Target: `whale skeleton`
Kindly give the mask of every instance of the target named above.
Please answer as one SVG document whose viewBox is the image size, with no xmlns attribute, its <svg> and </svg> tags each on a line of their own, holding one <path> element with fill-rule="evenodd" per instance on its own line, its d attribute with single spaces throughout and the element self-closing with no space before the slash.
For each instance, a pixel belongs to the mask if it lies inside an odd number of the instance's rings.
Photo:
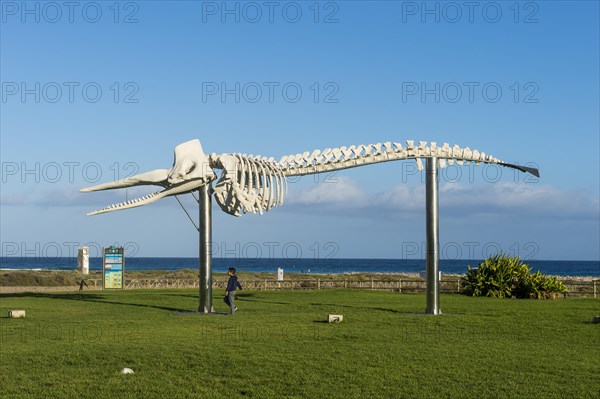
<svg viewBox="0 0 600 399">
<path fill-rule="evenodd" d="M 119 180 L 82 189 L 81 192 L 88 192 L 147 185 L 160 186 L 163 190 L 138 198 L 105 207 L 86 214 L 89 216 L 147 205 L 165 197 L 193 192 L 217 179 L 216 171 L 221 173 L 211 192 L 224 212 L 236 216 L 249 212 L 262 213 L 283 204 L 284 197 L 287 193 L 286 177 L 323 173 L 385 162 L 414 159 L 419 170 L 423 170 L 423 159 L 436 158 L 440 167 L 456 164 L 494 164 L 518 170 L 539 177 L 538 169 L 504 162 L 488 154 L 465 147 L 444 143 L 439 147 L 436 142 L 419 141 L 417 145 L 413 140 L 407 140 L 405 146 L 395 142 L 390 142 L 334 148 L 283 156 L 277 161 L 263 156 L 231 153 L 205 155 L 199 140 L 195 139 L 181 144 L 175 148 L 173 166 L 169 169 L 158 169 Z"/>
</svg>

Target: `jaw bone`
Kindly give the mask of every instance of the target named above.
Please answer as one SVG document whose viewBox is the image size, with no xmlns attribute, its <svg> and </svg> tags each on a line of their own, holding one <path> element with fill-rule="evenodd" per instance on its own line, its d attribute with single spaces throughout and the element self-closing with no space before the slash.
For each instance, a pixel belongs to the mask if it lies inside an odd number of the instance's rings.
<svg viewBox="0 0 600 399">
<path fill-rule="evenodd" d="M 98 210 L 86 213 L 86 216 L 91 216 L 104 213 L 120 210 L 128 209 L 145 205 L 152 203 L 162 198 L 173 195 L 187 193 L 197 189 L 201 186 L 205 184 L 199 180 L 192 181 L 188 181 L 175 185 L 170 186 L 166 188 L 163 191 L 155 192 L 145 196 L 120 203 L 111 205 Z"/>
<path fill-rule="evenodd" d="M 136 175 L 117 181 L 108 183 L 104 183 L 79 190 L 82 192 L 89 192 L 123 188 L 134 186 L 153 185 L 168 187 L 167 180 L 170 171 L 166 169 L 158 169 L 151 171 Z"/>
<path fill-rule="evenodd" d="M 108 206 L 99 210 L 87 213 L 88 216 L 119 210 L 127 209 L 149 204 L 167 196 L 186 193 L 193 191 L 213 180 L 216 176 L 210 167 L 208 158 L 204 153 L 198 139 L 179 144 L 176 148 L 173 166 L 170 170 L 160 169 L 140 174 L 114 182 L 101 184 L 91 187 L 82 189 L 81 192 L 88 192 L 122 188 L 135 186 L 152 185 L 164 187 L 164 190 L 124 202 Z"/>
</svg>

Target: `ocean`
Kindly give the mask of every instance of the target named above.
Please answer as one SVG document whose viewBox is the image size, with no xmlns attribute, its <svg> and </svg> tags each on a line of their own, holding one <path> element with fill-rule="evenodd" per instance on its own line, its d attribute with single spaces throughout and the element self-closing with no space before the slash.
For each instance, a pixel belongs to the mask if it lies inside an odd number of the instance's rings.
<svg viewBox="0 0 600 399">
<path fill-rule="evenodd" d="M 417 273 L 425 270 L 425 260 L 395 259 L 353 259 L 267 258 L 252 259 L 236 258 L 213 258 L 213 272 L 225 272 L 228 267 L 235 267 L 238 271 L 269 272 L 275 273 L 278 267 L 282 267 L 285 272 L 337 274 L 343 273 L 362 272 L 374 273 L 378 272 L 389 273 Z M 531 267 L 534 272 L 538 270 L 545 274 L 563 276 L 589 276 L 600 277 L 600 261 L 576 261 L 522 260 Z M 16 269 L 75 270 L 77 266 L 77 258 L 56 258 L 0 257 L 0 269 Z M 125 270 L 161 270 L 174 271 L 180 269 L 198 269 L 198 258 L 137 257 L 125 258 Z M 466 273 L 468 265 L 475 268 L 481 260 L 442 260 L 440 262 L 440 271 L 447 274 L 462 274 Z M 102 270 L 102 259 L 94 256 L 90 261 L 90 270 Z"/>
</svg>

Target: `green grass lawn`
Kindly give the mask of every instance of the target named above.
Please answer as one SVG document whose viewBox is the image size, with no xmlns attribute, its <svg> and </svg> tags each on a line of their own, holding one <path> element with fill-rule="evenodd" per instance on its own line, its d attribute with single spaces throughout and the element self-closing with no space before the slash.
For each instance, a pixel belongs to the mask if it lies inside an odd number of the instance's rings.
<svg viewBox="0 0 600 399">
<path fill-rule="evenodd" d="M 441 295 L 442 316 L 423 315 L 426 296 L 388 292 L 337 290 L 268 292 L 243 292 L 238 299 L 239 312 L 234 317 L 183 315 L 177 313 L 198 308 L 196 290 L 142 290 L 111 292 L 2 294 L 0 298 L 0 392 L 2 397 L 55 398 L 181 398 L 186 397 L 219 398 L 245 397 L 268 398 L 596 398 L 600 397 L 600 325 L 591 324 L 594 315 L 600 314 L 600 300 L 578 298 L 553 301 L 519 300 L 499 300 L 450 295 Z M 27 319 L 6 319 L 7 309 L 26 309 Z M 332 325 L 324 322 L 328 313 L 344 314 L 344 322 Z M 214 299 L 217 310 L 226 310 L 219 294 Z M 136 374 L 119 374 L 124 366 L 133 369 Z"/>
</svg>

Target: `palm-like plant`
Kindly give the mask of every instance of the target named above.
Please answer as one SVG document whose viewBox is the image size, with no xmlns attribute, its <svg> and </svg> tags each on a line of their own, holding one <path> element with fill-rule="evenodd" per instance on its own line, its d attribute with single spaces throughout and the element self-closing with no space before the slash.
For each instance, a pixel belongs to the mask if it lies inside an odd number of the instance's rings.
<svg viewBox="0 0 600 399">
<path fill-rule="evenodd" d="M 467 274 L 461 282 L 461 294 L 473 296 L 483 296 L 499 298 L 511 297 L 522 298 L 554 298 L 561 292 L 567 291 L 565 285 L 554 277 L 548 277 L 538 272 L 532 274 L 529 266 L 521 261 L 518 256 L 514 257 L 500 253 L 484 260 L 473 270 L 469 265 Z"/>
</svg>

